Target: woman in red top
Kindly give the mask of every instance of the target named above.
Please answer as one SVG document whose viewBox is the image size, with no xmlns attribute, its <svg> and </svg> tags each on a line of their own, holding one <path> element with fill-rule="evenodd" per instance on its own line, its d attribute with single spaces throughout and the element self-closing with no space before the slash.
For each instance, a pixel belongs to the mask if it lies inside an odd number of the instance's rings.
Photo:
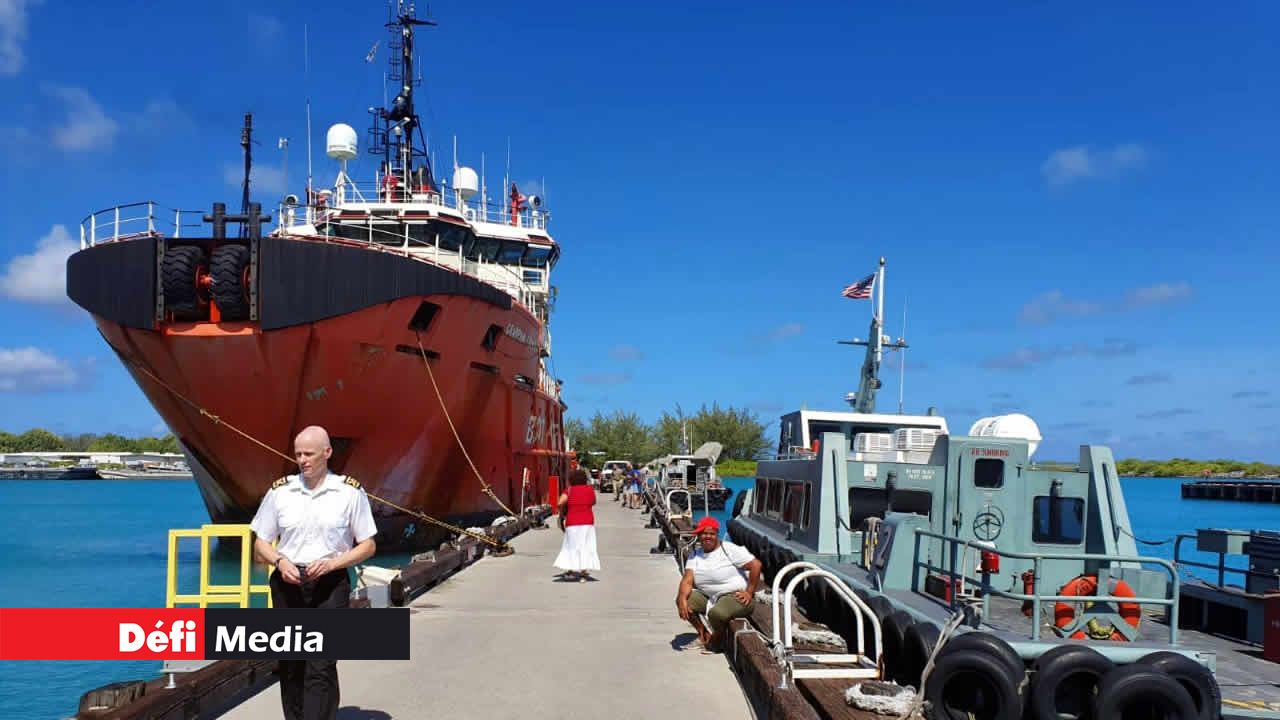
<svg viewBox="0 0 1280 720">
<path fill-rule="evenodd" d="M 577 578 L 579 582 L 586 582 L 590 570 L 600 570 L 592 508 L 596 502 L 595 492 L 588 483 L 587 473 L 579 468 L 571 472 L 568 479 L 569 485 L 565 493 L 560 496 L 558 503 L 564 518 L 565 533 L 561 551 L 553 564 L 564 571 L 569 580 Z"/>
</svg>

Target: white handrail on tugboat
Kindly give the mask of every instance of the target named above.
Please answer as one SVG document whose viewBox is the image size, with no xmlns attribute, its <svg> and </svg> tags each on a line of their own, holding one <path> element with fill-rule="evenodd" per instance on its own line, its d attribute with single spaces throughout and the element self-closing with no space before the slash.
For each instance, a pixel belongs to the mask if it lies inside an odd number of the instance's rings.
<svg viewBox="0 0 1280 720">
<path fill-rule="evenodd" d="M 154 201 L 141 201 L 112 207 L 97 211 L 85 217 L 80 224 L 80 250 L 103 243 L 153 236 L 181 237 L 182 228 L 196 228 L 203 224 L 204 211 L 160 208 Z M 167 232 L 159 230 L 158 212 L 173 213 L 173 223 L 162 226 L 171 230 Z M 184 215 L 188 218 L 195 215 L 195 222 L 184 222 Z"/>
</svg>

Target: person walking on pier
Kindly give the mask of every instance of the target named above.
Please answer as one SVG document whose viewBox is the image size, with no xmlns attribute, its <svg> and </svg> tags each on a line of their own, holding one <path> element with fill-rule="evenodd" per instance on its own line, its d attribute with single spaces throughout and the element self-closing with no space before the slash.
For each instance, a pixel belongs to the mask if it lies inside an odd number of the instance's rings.
<svg viewBox="0 0 1280 720">
<path fill-rule="evenodd" d="M 571 471 L 568 479 L 569 487 L 560 497 L 558 503 L 564 514 L 564 537 L 561 550 L 554 563 L 555 567 L 565 570 L 567 578 L 585 582 L 589 577 L 589 571 L 600 569 L 592 507 L 596 504 L 596 493 L 589 484 L 586 472 L 580 469 Z"/>
<path fill-rule="evenodd" d="M 749 616 L 754 602 L 754 595 L 761 582 L 762 563 L 748 550 L 727 540 L 720 540 L 720 523 L 714 517 L 704 516 L 694 529 L 700 545 L 686 562 L 686 569 L 678 590 L 676 602 L 680 618 L 690 622 L 697 632 L 705 654 L 717 652 L 730 619 Z M 710 626 L 709 631 L 701 619 L 704 614 Z"/>
<path fill-rule="evenodd" d="M 258 558 L 276 568 L 269 579 L 274 608 L 348 608 L 351 591 L 347 568 L 363 562 L 374 554 L 376 529 L 368 498 L 356 479 L 330 474 L 327 463 L 332 453 L 329 436 L 323 428 L 310 425 L 294 439 L 295 456 L 301 473 L 277 479 L 265 496 L 250 526 L 256 536 L 254 546 Z M 283 714 L 286 720 L 334 720 L 339 704 L 339 687 L 336 660 L 283 660 L 278 663 Z"/>
</svg>

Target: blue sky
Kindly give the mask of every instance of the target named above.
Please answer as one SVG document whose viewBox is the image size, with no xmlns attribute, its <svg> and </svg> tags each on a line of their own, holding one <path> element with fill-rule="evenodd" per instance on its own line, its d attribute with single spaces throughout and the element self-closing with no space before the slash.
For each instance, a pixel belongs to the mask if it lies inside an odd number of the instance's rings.
<svg viewBox="0 0 1280 720">
<path fill-rule="evenodd" d="M 834 342 L 866 333 L 871 304 L 838 295 L 887 256 L 887 330 L 898 337 L 907 305 L 906 410 L 936 406 L 959 432 L 983 415 L 1021 410 L 1037 420 L 1046 436 L 1039 457 L 1070 459 L 1081 442 L 1107 443 L 1122 457 L 1232 457 L 1280 462 L 1280 325 L 1276 304 L 1280 102 L 1273 79 L 1280 55 L 1272 34 L 1280 8 L 1263 2 L 1217 5 L 1123 3 L 1092 10 L 1074 4 L 814 3 L 799 7 L 737 1 L 632 3 L 441 2 L 430 4 L 440 27 L 419 34 L 426 82 L 418 105 L 443 169 L 456 133 L 462 162 L 477 167 L 484 152 L 490 187 L 499 187 L 509 137 L 513 177 L 529 190 L 542 183 L 563 257 L 553 279 L 561 293 L 553 323 L 555 359 L 573 417 L 627 408 L 650 420 L 679 403 L 687 410 L 713 401 L 752 408 L 773 432 L 777 415 L 798 406 L 838 409 L 856 382 L 860 351 Z M 365 128 L 368 106 L 381 104 L 386 43 L 384 3 L 102 3 L 0 1 L 0 141 L 5 149 L 0 260 L 0 429 L 154 433 L 160 421 L 86 318 L 63 294 L 62 266 L 85 214 L 120 203 L 151 198 L 169 207 L 236 206 L 239 127 L 244 111 L 255 114 L 258 198 L 269 206 L 285 187 L 278 137 L 289 136 L 288 189 L 299 193 L 306 173 L 304 103 L 310 89 L 315 145 L 335 121 Z M 880 408 L 897 409 L 898 375 L 887 370 Z M 318 150 L 314 174 L 328 182 L 336 169 Z M 310 82 L 304 82 L 303 23 L 309 27 Z M 367 176 L 376 161 L 365 155 L 351 170 Z M 374 41 L 381 41 L 377 63 L 363 61 Z"/>
</svg>

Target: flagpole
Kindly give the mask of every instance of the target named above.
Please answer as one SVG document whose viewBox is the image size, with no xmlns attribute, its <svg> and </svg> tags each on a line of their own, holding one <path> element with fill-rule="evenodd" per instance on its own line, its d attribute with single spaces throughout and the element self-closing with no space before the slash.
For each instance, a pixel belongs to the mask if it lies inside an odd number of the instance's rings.
<svg viewBox="0 0 1280 720">
<path fill-rule="evenodd" d="M 877 284 L 877 307 L 875 311 L 875 321 L 876 331 L 874 340 L 876 368 L 878 368 L 882 360 L 883 317 L 884 287 L 885 257 L 880 257 L 879 276 Z"/>
</svg>

